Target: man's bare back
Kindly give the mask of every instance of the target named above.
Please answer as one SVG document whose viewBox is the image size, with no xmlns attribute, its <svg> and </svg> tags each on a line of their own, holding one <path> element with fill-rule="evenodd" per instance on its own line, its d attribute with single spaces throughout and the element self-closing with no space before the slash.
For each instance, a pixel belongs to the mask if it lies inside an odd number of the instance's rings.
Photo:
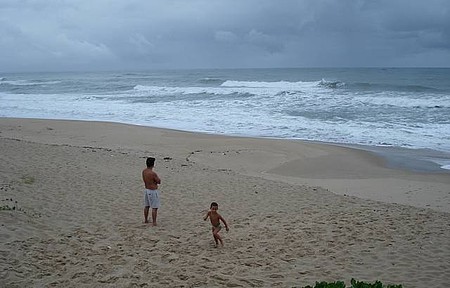
<svg viewBox="0 0 450 288">
<path fill-rule="evenodd" d="M 162 183 L 161 182 L 160 178 L 158 176 L 152 169 L 153 168 L 145 168 L 142 173 L 142 175 L 145 186 L 146 189 L 155 190 L 159 189 L 158 188 L 158 184 Z"/>
</svg>

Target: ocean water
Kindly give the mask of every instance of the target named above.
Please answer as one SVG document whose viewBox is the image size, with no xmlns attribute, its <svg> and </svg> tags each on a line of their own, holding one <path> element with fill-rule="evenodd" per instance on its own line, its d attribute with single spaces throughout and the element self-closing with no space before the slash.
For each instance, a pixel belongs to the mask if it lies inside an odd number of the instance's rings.
<svg viewBox="0 0 450 288">
<path fill-rule="evenodd" d="M 149 71 L 145 72 L 45 73 L 0 74 L 0 117 L 10 117 L 109 121 L 201 132 L 230 135 L 298 139 L 379 147 L 383 146 L 438 151 L 450 154 L 450 69 L 357 68 L 335 69 L 318 68 L 314 69 L 241 69 Z M 435 162 L 450 170 L 450 157 L 435 157 Z"/>
</svg>

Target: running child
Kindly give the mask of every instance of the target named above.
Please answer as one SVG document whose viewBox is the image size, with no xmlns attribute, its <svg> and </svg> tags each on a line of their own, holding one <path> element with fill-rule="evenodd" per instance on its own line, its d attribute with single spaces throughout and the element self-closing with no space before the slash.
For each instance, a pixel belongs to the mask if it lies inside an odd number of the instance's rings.
<svg viewBox="0 0 450 288">
<path fill-rule="evenodd" d="M 229 230 L 228 226 L 225 220 L 221 215 L 217 213 L 218 208 L 218 204 L 216 202 L 212 202 L 210 206 L 210 209 L 204 218 L 205 222 L 209 216 L 212 226 L 212 232 L 214 239 L 216 248 L 219 242 L 223 247 L 223 242 L 221 237 L 218 232 L 222 229 L 220 221 L 224 224 L 226 231 L 230 231 Z"/>
</svg>

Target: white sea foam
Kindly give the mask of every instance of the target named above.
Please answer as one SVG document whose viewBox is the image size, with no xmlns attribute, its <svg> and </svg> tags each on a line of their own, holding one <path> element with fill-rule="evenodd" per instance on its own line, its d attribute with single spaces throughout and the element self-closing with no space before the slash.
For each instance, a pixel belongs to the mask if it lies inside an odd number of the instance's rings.
<svg viewBox="0 0 450 288">
<path fill-rule="evenodd" d="M 447 88 L 434 89 L 441 92 L 394 91 L 390 88 L 383 90 L 377 83 L 375 91 L 363 85 L 347 85 L 348 80 L 324 80 L 329 79 L 339 79 L 339 74 L 319 78 L 306 80 L 278 80 L 291 78 L 291 70 L 279 77 L 276 70 L 273 79 L 265 75 L 251 81 L 239 80 L 241 72 L 249 80 L 248 71 L 221 71 L 214 73 L 196 73 L 195 80 L 189 80 L 189 73 L 179 72 L 179 76 L 169 73 L 159 75 L 148 74 L 93 75 L 76 74 L 64 79 L 61 74 L 53 78 L 49 74 L 41 80 L 34 74 L 22 79 L 8 75 L 0 82 L 11 81 L 7 84 L 0 86 L 0 116 L 114 121 L 135 124 L 213 133 L 265 137 L 305 139 L 339 143 L 426 148 L 450 151 L 449 93 L 440 93 Z M 32 83 L 46 83 L 51 86 L 45 89 Z M 355 71 L 355 75 L 361 78 L 360 71 Z M 424 87 L 433 86 L 425 82 Z M 366 79 L 373 82 L 378 79 Z"/>
<path fill-rule="evenodd" d="M 221 84 L 222 87 L 239 88 L 263 88 L 270 89 L 273 91 L 288 91 L 286 90 L 295 91 L 300 91 L 317 87 L 322 81 L 305 82 L 301 81 L 296 82 L 280 81 L 273 82 L 253 81 L 234 81 L 228 80 Z"/>
<path fill-rule="evenodd" d="M 363 102 L 383 106 L 389 105 L 394 106 L 409 108 L 450 108 L 450 95 L 443 95 L 439 97 L 430 97 L 426 95 L 428 94 L 411 95 L 411 93 L 403 92 L 383 92 L 381 93 L 375 93 L 374 95 L 366 96 L 357 96 L 358 99 Z"/>
<path fill-rule="evenodd" d="M 61 83 L 61 81 L 40 81 L 20 80 L 6 80 L 6 78 L 1 78 L 0 81 L 0 85 L 5 84 L 13 85 L 18 86 L 26 86 L 45 85 L 52 85 Z"/>
</svg>

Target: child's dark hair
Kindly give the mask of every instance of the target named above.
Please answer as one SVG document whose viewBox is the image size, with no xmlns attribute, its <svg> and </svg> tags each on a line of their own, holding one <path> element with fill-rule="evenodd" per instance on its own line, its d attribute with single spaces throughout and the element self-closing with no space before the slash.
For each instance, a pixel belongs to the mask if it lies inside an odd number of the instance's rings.
<svg viewBox="0 0 450 288">
<path fill-rule="evenodd" d="M 210 206 L 210 208 L 214 207 L 218 207 L 218 203 L 214 202 L 212 202 Z"/>
</svg>

